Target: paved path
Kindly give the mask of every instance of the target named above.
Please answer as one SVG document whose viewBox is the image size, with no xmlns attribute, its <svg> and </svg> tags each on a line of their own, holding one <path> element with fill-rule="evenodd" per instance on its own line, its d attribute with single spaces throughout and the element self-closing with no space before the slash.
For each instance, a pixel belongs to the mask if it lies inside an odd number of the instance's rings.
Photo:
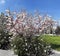
<svg viewBox="0 0 60 56">
<path fill-rule="evenodd" d="M 60 52 L 55 50 L 53 50 L 53 53 L 55 53 L 49 56 L 60 56 Z"/>
<path fill-rule="evenodd" d="M 14 55 L 14 52 L 10 50 L 0 50 L 0 56 L 16 56 L 18 55 Z"/>
<path fill-rule="evenodd" d="M 60 54 L 54 53 L 56 54 L 49 55 L 52 56 L 60 56 Z"/>
<path fill-rule="evenodd" d="M 16 56 L 18 55 L 14 55 L 14 52 L 10 50 L 1 50 L 0 48 L 0 56 Z M 49 56 L 60 56 L 60 52 L 53 50 L 53 53 L 55 53 Z"/>
</svg>

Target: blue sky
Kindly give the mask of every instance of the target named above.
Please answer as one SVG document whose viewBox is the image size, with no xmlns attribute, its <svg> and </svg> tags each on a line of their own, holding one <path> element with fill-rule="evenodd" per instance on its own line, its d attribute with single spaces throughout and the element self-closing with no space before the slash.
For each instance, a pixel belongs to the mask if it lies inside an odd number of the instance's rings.
<svg viewBox="0 0 60 56">
<path fill-rule="evenodd" d="M 48 14 L 52 16 L 53 18 L 57 20 L 58 19 L 60 19 L 60 0 L 0 0 L 0 12 L 5 12 L 6 9 L 10 9 L 12 11 L 20 11 L 21 8 L 25 8 L 28 12 L 34 12 L 35 9 L 36 11 L 36 9 L 40 11 L 41 14 Z"/>
</svg>

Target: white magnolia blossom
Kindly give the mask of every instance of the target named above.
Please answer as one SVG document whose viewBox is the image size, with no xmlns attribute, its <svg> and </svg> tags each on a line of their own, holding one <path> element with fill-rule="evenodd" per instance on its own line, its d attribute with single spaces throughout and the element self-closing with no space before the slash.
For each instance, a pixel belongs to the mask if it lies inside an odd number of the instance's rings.
<svg viewBox="0 0 60 56">
<path fill-rule="evenodd" d="M 23 33 L 23 35 L 27 35 L 32 34 L 32 35 L 37 34 L 41 34 L 44 30 L 45 29 L 46 29 L 51 26 L 53 26 L 54 22 L 50 17 L 46 16 L 45 15 L 44 19 L 42 18 L 44 17 L 39 14 L 36 15 L 38 16 L 32 15 L 27 14 L 29 13 L 23 12 L 21 12 L 19 13 L 16 14 L 16 19 L 15 21 L 13 15 L 10 14 L 8 17 L 8 18 L 7 22 L 8 20 L 7 29 L 9 29 L 11 33 L 12 31 L 14 35 L 17 34 Z M 12 13 L 10 11 L 7 12 Z"/>
</svg>

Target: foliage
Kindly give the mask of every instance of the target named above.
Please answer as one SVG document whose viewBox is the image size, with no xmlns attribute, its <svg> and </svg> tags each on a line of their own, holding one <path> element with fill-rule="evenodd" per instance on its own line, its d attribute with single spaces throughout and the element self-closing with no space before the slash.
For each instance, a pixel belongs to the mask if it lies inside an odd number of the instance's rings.
<svg viewBox="0 0 60 56">
<path fill-rule="evenodd" d="M 7 19 L 8 17 L 8 22 L 7 27 L 8 25 L 7 30 L 8 28 L 9 32 L 13 34 L 12 44 L 14 49 L 18 55 L 19 56 L 30 56 L 28 55 L 33 56 L 41 56 L 39 55 L 44 56 L 48 56 L 50 50 L 50 46 L 48 45 L 47 47 L 46 43 L 41 41 L 41 38 L 39 41 L 38 36 L 43 34 L 45 29 L 47 30 L 48 27 L 50 30 L 49 26 L 50 28 L 52 24 L 52 27 L 54 23 L 52 19 L 51 21 L 51 18 L 47 16 L 44 17 L 44 20 L 43 18 L 39 13 L 39 12 L 34 13 L 34 15 L 31 14 L 26 12 L 27 11 L 23 10 L 20 12 L 16 14 L 15 13 L 16 19 L 17 20 L 13 20 L 14 16 L 13 13 L 11 13 L 8 9 L 7 11 L 8 15 Z"/>
<path fill-rule="evenodd" d="M 7 33 L 2 30 L 1 32 L 0 30 L 0 49 L 1 49 L 5 50 L 10 49 L 10 39 L 12 35 L 9 35 L 7 31 Z"/>
<path fill-rule="evenodd" d="M 55 31 L 55 32 L 58 36 L 60 33 L 60 26 L 57 26 L 56 30 Z"/>
<path fill-rule="evenodd" d="M 2 33 L 3 31 L 4 35 L 4 37 L 1 33 L 1 38 L 3 39 L 0 39 L 4 41 L 0 43 L 3 43 L 5 43 L 2 45 L 6 46 L 4 44 L 7 44 L 6 43 L 6 41 L 8 46 L 9 42 L 10 44 L 9 39 L 10 41 L 9 36 L 11 37 L 12 36 L 13 37 L 11 41 L 12 41 L 12 44 L 10 45 L 13 45 L 14 50 L 17 51 L 18 56 L 25 56 L 23 55 L 27 56 L 25 55 L 30 56 L 28 55 L 33 56 L 33 55 L 36 56 L 41 56 L 39 55 L 44 56 L 48 56 L 50 50 L 50 46 L 47 46 L 45 42 L 44 42 L 40 39 L 39 41 L 38 37 L 40 34 L 40 36 L 44 33 L 45 29 L 47 32 L 48 27 L 50 31 L 51 29 L 49 28 L 52 28 L 54 23 L 55 22 L 51 19 L 52 18 L 48 16 L 42 17 L 44 16 L 41 16 L 39 12 L 36 12 L 33 14 L 28 13 L 24 10 L 22 10 L 22 11 L 18 13 L 12 12 L 10 10 L 6 10 L 7 14 L 6 13 L 6 17 L 3 13 L 4 17 L 1 15 L 2 18 L 1 19 L 0 22 L 2 20 L 3 22 L 5 22 L 4 24 L 1 22 L 3 24 L 1 26 L 3 27 L 1 28 L 0 29 L 3 29 Z M 13 34 L 13 36 L 11 35 L 9 35 L 9 33 Z M 17 18 L 16 19 L 16 20 L 13 19 Z M 5 20 L 4 21 L 3 20 L 2 19 L 4 19 Z M 6 21 L 5 19 L 7 19 Z M 4 27 L 5 25 L 5 29 Z"/>
<path fill-rule="evenodd" d="M 44 39 L 39 39 L 39 37 L 27 38 L 22 38 L 18 36 L 15 37 L 17 38 L 14 38 L 12 42 L 14 49 L 15 53 L 19 55 L 17 56 L 26 56 L 24 55 L 29 56 L 34 56 L 32 55 L 37 56 L 47 56 L 51 53 L 49 52 L 51 48 L 50 47 L 48 44 L 45 44 L 47 43 L 42 40 Z"/>
<path fill-rule="evenodd" d="M 5 13 L 1 13 L 0 18 L 0 49 L 5 49 L 3 50 L 9 49 L 10 45 L 10 39 L 12 35 L 9 35 L 9 33 L 6 28 L 6 24 L 7 20 L 5 15 L 3 14 Z"/>
</svg>

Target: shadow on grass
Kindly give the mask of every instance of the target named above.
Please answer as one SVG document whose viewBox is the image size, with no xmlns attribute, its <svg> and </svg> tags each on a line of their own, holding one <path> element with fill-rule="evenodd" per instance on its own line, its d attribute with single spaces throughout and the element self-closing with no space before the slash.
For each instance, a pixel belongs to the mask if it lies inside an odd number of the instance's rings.
<svg viewBox="0 0 60 56">
<path fill-rule="evenodd" d="M 51 47 L 54 49 L 59 49 L 60 51 L 60 45 L 52 44 L 51 43 Z"/>
</svg>

